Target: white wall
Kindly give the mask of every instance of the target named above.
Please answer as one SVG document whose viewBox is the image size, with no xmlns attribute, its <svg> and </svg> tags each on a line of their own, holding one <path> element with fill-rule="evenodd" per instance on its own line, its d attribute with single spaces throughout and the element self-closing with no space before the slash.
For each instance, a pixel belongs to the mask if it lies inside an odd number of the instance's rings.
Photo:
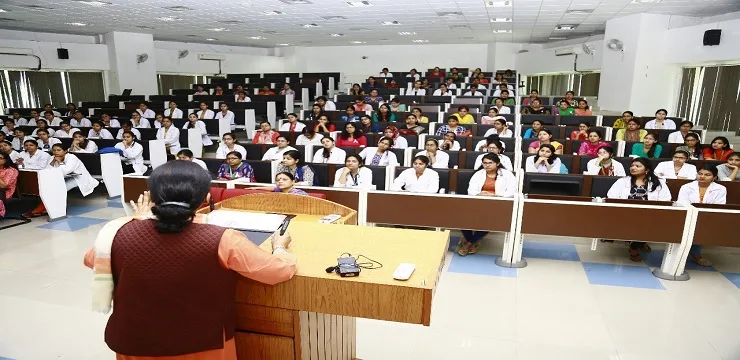
<svg viewBox="0 0 740 360">
<path fill-rule="evenodd" d="M 52 42 L 40 42 L 28 40 L 12 40 L 0 39 L 0 52 L 4 52 L 34 54 L 41 58 L 42 65 L 42 69 L 65 70 L 90 70 L 101 71 L 109 69 L 109 62 L 107 50 L 105 45 L 91 43 L 83 44 L 78 43 Z M 35 68 L 38 63 L 38 59 L 31 57 L 27 57 L 0 55 L 0 68 Z M 57 58 L 57 49 L 61 47 L 65 48 L 69 50 L 69 59 L 63 60 Z"/>
<path fill-rule="evenodd" d="M 227 59 L 222 62 L 221 73 L 257 73 L 284 72 L 285 67 L 283 57 L 273 56 L 273 49 L 214 45 L 204 44 L 154 41 L 157 61 L 157 72 L 166 73 L 218 74 L 218 62 L 212 61 L 198 60 L 198 54 L 215 54 L 222 55 Z M 179 50 L 189 50 L 189 55 L 183 59 L 179 59 Z"/>
<path fill-rule="evenodd" d="M 522 49 L 530 50 L 528 52 L 520 53 L 515 56 L 515 64 L 518 72 L 525 75 L 534 74 L 574 72 L 574 55 L 562 56 L 555 56 L 555 49 L 571 48 L 575 46 L 579 46 L 584 43 L 595 50 L 593 55 L 582 54 L 578 56 L 577 67 L 578 71 L 597 71 L 601 69 L 601 65 L 603 54 L 603 40 L 598 38 L 594 39 L 589 39 L 583 38 L 560 42 L 551 44 L 547 46 L 537 45 L 531 45 L 523 46 Z"/>
<path fill-rule="evenodd" d="M 106 82 L 108 93 L 120 94 L 125 89 L 132 89 L 134 94 L 158 94 L 158 87 L 156 73 L 157 62 L 152 34 L 147 34 L 120 32 L 110 32 L 104 36 L 111 64 L 110 69 L 106 74 Z M 145 62 L 139 63 L 136 58 L 140 54 L 148 54 L 148 58 Z"/>
<path fill-rule="evenodd" d="M 723 21 L 686 27 L 676 28 L 668 30 L 665 38 L 666 50 L 663 54 L 664 60 L 667 63 L 679 64 L 722 63 L 728 62 L 735 63 L 740 63 L 740 19 Z M 703 40 L 704 32 L 711 29 L 722 29 L 720 45 L 716 46 L 703 46 Z"/>
</svg>

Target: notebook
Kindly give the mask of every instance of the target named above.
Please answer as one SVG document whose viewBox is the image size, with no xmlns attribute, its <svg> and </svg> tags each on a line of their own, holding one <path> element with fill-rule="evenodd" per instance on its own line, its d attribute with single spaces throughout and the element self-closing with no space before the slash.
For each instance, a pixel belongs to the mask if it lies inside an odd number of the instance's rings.
<svg viewBox="0 0 740 360">
<path fill-rule="evenodd" d="M 214 225 L 240 230 L 267 232 L 271 233 L 277 230 L 285 219 L 286 215 L 276 214 L 256 213 L 239 211 L 223 210 L 219 209 L 211 212 L 208 216 L 208 223 Z"/>
</svg>

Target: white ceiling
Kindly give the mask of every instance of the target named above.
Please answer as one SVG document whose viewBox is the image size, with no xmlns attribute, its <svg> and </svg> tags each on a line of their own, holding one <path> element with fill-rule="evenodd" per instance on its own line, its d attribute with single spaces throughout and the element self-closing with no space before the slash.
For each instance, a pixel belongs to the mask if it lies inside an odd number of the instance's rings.
<svg viewBox="0 0 740 360">
<path fill-rule="evenodd" d="M 631 0 L 513 0 L 510 7 L 488 7 L 485 0 L 367 0 L 373 5 L 366 7 L 349 7 L 346 0 L 308 0 L 312 4 L 291 4 L 292 0 L 99 0 L 110 4 L 94 6 L 85 2 L 90 0 L 2 0 L 0 4 L 0 28 L 22 30 L 94 35 L 114 30 L 153 33 L 156 40 L 192 42 L 209 42 L 218 44 L 269 47 L 285 44 L 306 46 L 353 45 L 352 41 L 361 41 L 367 44 L 415 44 L 414 40 L 426 40 L 431 44 L 511 42 L 522 43 L 539 43 L 555 41 L 552 37 L 581 37 L 603 33 L 606 21 L 610 18 L 645 12 L 660 14 L 704 17 L 740 11 L 740 0 L 663 0 L 657 3 L 634 4 Z M 556 31 L 557 24 L 578 24 L 574 31 Z M 172 6 L 184 6 L 193 10 L 173 11 L 166 8 Z M 491 18 L 511 18 L 512 22 L 492 23 Z M 384 21 L 398 21 L 402 25 L 390 26 L 380 25 Z M 586 14 L 571 14 L 568 10 L 593 10 Z M 262 12 L 279 11 L 283 14 L 268 16 Z M 317 24 L 316 28 L 303 28 L 301 24 Z M 496 34 L 494 30 L 511 30 L 511 33 Z M 455 16 L 439 16 L 447 12 L 461 13 Z M 173 21 L 161 21 L 161 17 L 178 18 Z M 415 35 L 399 35 L 399 32 L 415 32 Z M 213 28 L 228 29 L 220 32 L 207 30 Z M 83 23 L 87 26 L 75 26 L 68 23 Z M 249 39 L 258 36 L 264 39 Z"/>
</svg>

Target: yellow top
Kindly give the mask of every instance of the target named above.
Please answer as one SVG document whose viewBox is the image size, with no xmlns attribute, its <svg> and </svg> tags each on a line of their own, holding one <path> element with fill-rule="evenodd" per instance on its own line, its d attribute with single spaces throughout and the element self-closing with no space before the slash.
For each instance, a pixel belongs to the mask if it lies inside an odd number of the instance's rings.
<svg viewBox="0 0 740 360">
<path fill-rule="evenodd" d="M 475 124 L 475 119 L 471 114 L 467 114 L 463 117 L 461 118 L 459 114 L 455 113 L 454 116 L 458 118 L 458 122 L 461 124 Z"/>
</svg>

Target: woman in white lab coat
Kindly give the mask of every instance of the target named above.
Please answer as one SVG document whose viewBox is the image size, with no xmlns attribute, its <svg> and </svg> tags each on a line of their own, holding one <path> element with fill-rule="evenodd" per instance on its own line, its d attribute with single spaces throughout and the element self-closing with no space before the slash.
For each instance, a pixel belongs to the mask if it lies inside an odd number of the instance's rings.
<svg viewBox="0 0 740 360">
<path fill-rule="evenodd" d="M 147 171 L 147 167 L 144 163 L 143 152 L 143 146 L 135 141 L 135 134 L 131 131 L 124 131 L 122 138 L 123 141 L 116 144 L 114 147 L 122 151 L 121 158 L 123 162 L 123 173 L 126 174 L 132 173 L 136 175 L 142 175 Z"/>
<path fill-rule="evenodd" d="M 531 156 L 526 159 L 525 172 L 549 173 L 560 174 L 561 162 L 558 156 L 555 152 L 555 147 L 549 144 L 542 144 L 535 155 Z"/>
<path fill-rule="evenodd" d="M 89 196 L 99 184 L 99 181 L 93 178 L 88 171 L 83 163 L 74 155 L 68 153 L 65 147 L 61 144 L 55 144 L 52 148 L 53 158 L 49 165 L 53 167 L 59 167 L 64 175 L 67 189 L 68 190 L 78 187 L 83 196 Z"/>
<path fill-rule="evenodd" d="M 429 159 L 431 164 L 431 168 L 440 169 L 447 169 L 449 166 L 449 155 L 443 151 L 439 150 L 438 143 L 435 139 L 430 138 L 425 141 L 425 151 L 422 151 L 416 154 L 416 156 L 424 156 Z"/>
<path fill-rule="evenodd" d="M 109 130 L 104 128 L 104 124 L 100 121 L 95 121 L 92 123 L 92 127 L 89 131 L 87 137 L 91 139 L 113 139 L 113 136 Z"/>
<path fill-rule="evenodd" d="M 397 149 L 404 149 L 409 147 L 408 142 L 404 137 L 400 136 L 399 130 L 394 126 L 390 124 L 383 132 L 384 136 L 379 139 L 380 141 L 386 138 L 389 138 L 393 140 L 393 144 L 392 148 Z"/>
<path fill-rule="evenodd" d="M 681 149 L 674 152 L 672 161 L 665 161 L 660 163 L 656 166 L 654 171 L 657 176 L 664 179 L 684 179 L 695 180 L 697 173 L 696 167 L 692 164 L 687 164 L 690 154 L 686 151 Z"/>
<path fill-rule="evenodd" d="M 697 180 L 686 184 L 682 185 L 679 191 L 678 198 L 678 202 L 685 204 L 701 203 L 702 204 L 726 204 L 727 191 L 725 186 L 716 183 L 718 176 L 717 167 L 710 167 L 712 168 L 699 170 L 697 174 Z M 689 253 L 694 261 L 701 266 L 712 266 L 711 262 L 701 256 L 701 245 L 692 245 Z"/>
<path fill-rule="evenodd" d="M 378 143 L 378 147 L 369 147 L 362 150 L 358 155 L 364 159 L 365 165 L 394 166 L 398 165 L 397 156 L 389 150 L 393 145 L 393 140 L 389 138 L 383 138 Z"/>
<path fill-rule="evenodd" d="M 220 106 L 220 111 L 215 115 L 215 119 L 226 119 L 229 123 L 232 131 L 236 128 L 235 123 L 235 114 L 231 111 L 229 109 L 227 104 L 225 103 L 221 103 Z"/>
<path fill-rule="evenodd" d="M 476 196 L 504 197 L 509 198 L 514 197 L 517 191 L 517 181 L 513 173 L 502 168 L 499 156 L 493 153 L 488 153 L 483 156 L 482 167 L 471 177 L 468 188 L 468 195 Z M 461 256 L 465 256 L 476 253 L 479 249 L 480 245 L 479 241 L 489 233 L 484 231 L 462 230 L 464 238 L 459 241 L 456 248 L 456 252 Z"/>
<path fill-rule="evenodd" d="M 272 147 L 268 149 L 262 157 L 262 161 L 279 161 L 283 159 L 283 155 L 288 151 L 293 150 L 297 150 L 291 146 L 289 146 L 289 142 L 285 136 L 278 136 L 276 141 L 277 145 L 276 147 Z"/>
<path fill-rule="evenodd" d="M 645 200 L 662 201 L 671 201 L 671 194 L 665 182 L 654 174 L 650 161 L 645 158 L 636 158 L 632 160 L 630 168 L 630 175 L 619 179 L 612 185 L 607 194 L 607 198 L 620 199 Z M 637 262 L 641 261 L 640 251 L 651 252 L 650 246 L 643 242 L 632 242 L 630 245 L 629 254 L 631 260 Z"/>
<path fill-rule="evenodd" d="M 421 155 L 415 157 L 412 163 L 412 167 L 403 171 L 393 182 L 390 190 L 397 191 L 406 191 L 420 193 L 437 193 L 440 187 L 439 180 L 439 176 L 437 172 L 429 168 L 430 160 L 425 156 Z"/>
<path fill-rule="evenodd" d="M 363 166 L 363 160 L 358 154 L 351 154 L 346 156 L 345 167 L 338 169 L 335 174 L 335 179 L 333 187 L 362 189 L 367 190 L 376 188 L 375 187 L 372 182 L 372 171 L 369 169 Z"/>
<path fill-rule="evenodd" d="M 484 135 L 486 138 L 490 135 L 495 134 L 502 138 L 509 138 L 513 137 L 513 132 L 508 127 L 507 122 L 505 118 L 497 118 L 493 121 L 494 123 L 494 127 L 486 131 Z"/>
<path fill-rule="evenodd" d="M 164 140 L 165 146 L 168 154 L 176 155 L 180 148 L 180 144 L 179 140 L 180 134 L 179 130 L 173 125 L 172 120 L 168 117 L 164 117 L 162 123 L 163 126 L 157 131 L 156 138 L 159 140 Z"/>
<path fill-rule="evenodd" d="M 206 126 L 204 122 L 199 120 L 195 113 L 188 114 L 188 122 L 184 124 L 183 129 L 196 129 L 200 131 L 202 142 L 204 146 L 211 146 L 213 143 L 209 136 L 207 132 Z"/>
<path fill-rule="evenodd" d="M 80 130 L 73 134 L 73 140 L 68 152 L 89 153 L 95 153 L 98 151 L 98 147 L 96 143 L 87 139 Z"/>
<path fill-rule="evenodd" d="M 227 154 L 230 152 L 235 151 L 239 152 L 242 156 L 242 160 L 246 160 L 247 154 L 247 150 L 243 146 L 239 145 L 233 133 L 225 133 L 222 137 L 222 143 L 218 148 L 216 152 L 216 159 L 225 159 Z"/>
<path fill-rule="evenodd" d="M 514 170 L 512 163 L 508 156 L 503 154 L 504 150 L 503 144 L 497 139 L 489 139 L 485 150 L 488 153 L 492 153 L 498 155 L 500 162 L 500 166 L 504 169 L 513 172 Z M 476 159 L 474 164 L 473 169 L 477 169 L 481 168 L 482 164 L 482 159 L 487 154 L 480 154 Z"/>
<path fill-rule="evenodd" d="M 334 139 L 330 137 L 324 137 L 321 141 L 322 149 L 318 150 L 314 155 L 313 162 L 316 163 L 336 164 L 340 165 L 345 163 L 346 156 L 346 152 L 342 149 L 336 147 Z"/>
<path fill-rule="evenodd" d="M 627 175 L 624 168 L 620 162 L 613 160 L 614 149 L 610 146 L 601 146 L 597 152 L 597 158 L 590 160 L 587 164 L 587 168 L 586 175 L 615 176 L 623 177 Z"/>
</svg>

